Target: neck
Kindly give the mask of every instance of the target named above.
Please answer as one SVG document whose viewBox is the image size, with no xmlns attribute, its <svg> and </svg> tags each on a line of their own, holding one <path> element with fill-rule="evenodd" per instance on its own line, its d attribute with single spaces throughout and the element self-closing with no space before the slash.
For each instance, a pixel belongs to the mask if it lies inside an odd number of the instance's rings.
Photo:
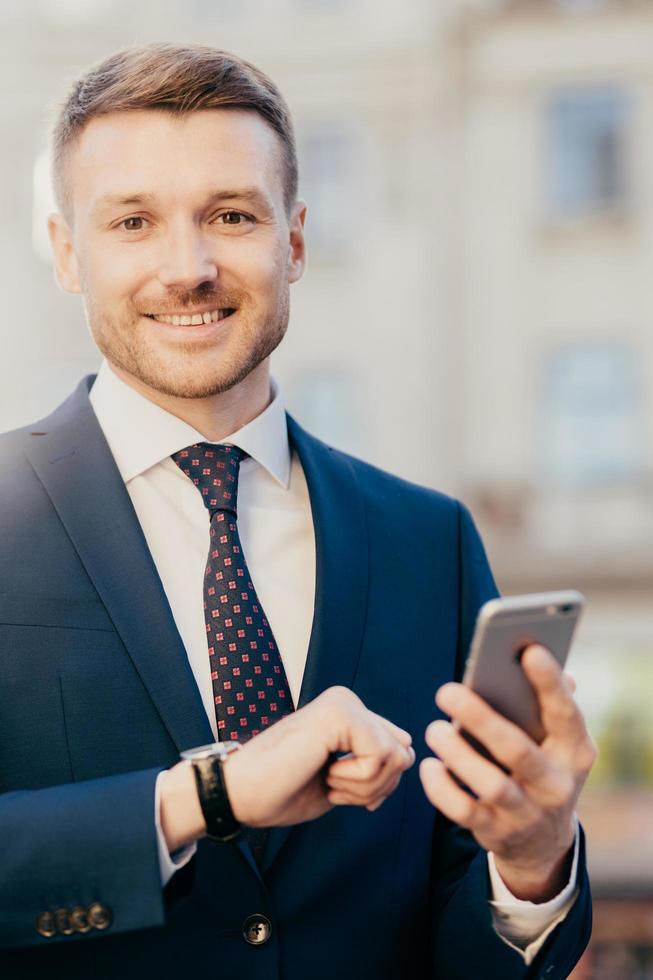
<svg viewBox="0 0 653 980">
<path fill-rule="evenodd" d="M 128 385 L 150 401 L 189 424 L 209 441 L 216 442 L 235 432 L 262 413 L 272 400 L 269 372 L 269 362 L 267 358 L 242 381 L 229 390 L 203 398 L 182 398 L 167 394 L 150 387 L 113 362 L 109 362 L 110 369 Z"/>
</svg>

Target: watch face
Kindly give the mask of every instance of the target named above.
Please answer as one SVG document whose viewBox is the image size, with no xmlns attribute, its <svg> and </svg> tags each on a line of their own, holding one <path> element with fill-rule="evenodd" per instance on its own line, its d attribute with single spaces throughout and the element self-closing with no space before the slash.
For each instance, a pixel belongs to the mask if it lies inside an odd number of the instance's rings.
<svg viewBox="0 0 653 980">
<path fill-rule="evenodd" d="M 212 743 L 202 746 L 192 748 L 181 752 L 180 757 L 186 760 L 197 760 L 215 757 L 221 758 L 225 757 L 235 750 L 241 747 L 240 743 L 235 741 L 223 742 Z"/>
</svg>

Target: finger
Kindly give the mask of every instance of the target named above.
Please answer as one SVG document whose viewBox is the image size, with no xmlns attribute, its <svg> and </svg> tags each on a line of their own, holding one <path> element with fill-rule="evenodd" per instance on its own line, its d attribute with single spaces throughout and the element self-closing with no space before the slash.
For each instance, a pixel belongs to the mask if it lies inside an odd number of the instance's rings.
<svg viewBox="0 0 653 980">
<path fill-rule="evenodd" d="M 538 699 L 543 727 L 550 736 L 578 743 L 587 738 L 587 732 L 583 717 L 565 681 L 559 664 L 548 650 L 538 645 L 530 645 L 522 656 L 521 663 L 527 677 L 534 689 Z"/>
<path fill-rule="evenodd" d="M 385 803 L 385 796 L 371 804 L 369 804 L 366 808 L 368 811 L 373 812 L 377 810 L 381 806 L 384 801 Z"/>
<path fill-rule="evenodd" d="M 348 794 L 334 790 L 327 794 L 327 801 L 334 806 L 347 806 L 362 805 Z"/>
<path fill-rule="evenodd" d="M 370 712 L 393 737 L 395 739 L 403 746 L 407 748 L 412 744 L 412 737 L 410 733 L 399 727 L 387 719 L 380 715 Z"/>
<path fill-rule="evenodd" d="M 470 830 L 480 830 L 486 825 L 488 820 L 486 807 L 481 802 L 475 800 L 457 785 L 440 760 L 430 757 L 421 761 L 419 773 L 422 784 L 428 800 L 447 817 L 455 823 Z"/>
<path fill-rule="evenodd" d="M 379 754 L 374 755 L 360 756 L 351 755 L 336 761 L 330 765 L 327 771 L 329 777 L 341 776 L 361 782 L 367 782 L 376 778 L 382 770 L 385 759 Z"/>
<path fill-rule="evenodd" d="M 352 778 L 337 772 L 333 773 L 333 768 L 326 773 L 326 783 L 328 787 L 336 791 L 348 793 L 359 802 L 366 802 L 373 797 L 389 795 L 397 786 L 405 769 L 414 762 L 414 753 L 412 749 L 407 750 L 398 747 L 397 751 L 402 754 L 410 753 L 409 763 L 402 761 L 397 765 L 390 757 L 374 779 L 361 781 L 356 774 Z"/>
<path fill-rule="evenodd" d="M 329 789 L 349 796 L 358 801 L 367 801 L 372 798 L 379 795 L 378 790 L 380 786 L 371 787 L 369 783 L 364 783 L 352 782 L 348 780 L 328 777 L 326 782 Z"/>
<path fill-rule="evenodd" d="M 490 707 L 481 697 L 463 684 L 445 684 L 436 694 L 436 703 L 460 724 L 462 728 L 473 736 L 522 784 L 530 784 L 546 778 L 550 771 L 550 763 L 540 748 L 523 730 Z"/>
<path fill-rule="evenodd" d="M 378 794 L 374 796 L 370 796 L 363 799 L 345 792 L 337 790 L 333 790 L 328 793 L 327 798 L 328 802 L 334 806 L 351 806 L 364 807 L 371 811 L 377 809 L 385 800 L 389 794 Z"/>
<path fill-rule="evenodd" d="M 375 771 L 379 772 L 386 760 L 391 757 L 405 765 L 409 756 L 407 752 L 411 742 L 410 735 L 382 717 L 367 710 L 361 703 L 360 707 L 348 713 L 347 735 L 346 740 L 348 744 L 340 746 L 341 750 L 348 751 L 353 758 L 339 760 L 343 766 L 348 763 L 353 771 L 359 771 L 361 778 L 372 778 Z"/>
<path fill-rule="evenodd" d="M 568 687 L 569 691 L 572 695 L 576 692 L 577 688 L 577 683 L 575 679 L 570 673 L 564 672 L 563 677 Z"/>
<path fill-rule="evenodd" d="M 389 789 L 388 791 L 383 793 L 379 798 L 368 805 L 366 808 L 372 812 L 379 808 L 385 801 L 395 790 L 399 784 L 400 778 L 395 781 L 395 782 Z"/>
<path fill-rule="evenodd" d="M 394 775 L 382 783 L 372 786 L 350 783 L 345 780 L 334 780 L 328 782 L 329 791 L 341 794 L 357 805 L 363 805 L 367 806 L 374 801 L 381 798 L 385 799 L 395 791 L 401 782 L 401 776 Z"/>
<path fill-rule="evenodd" d="M 411 738 L 409 734 L 384 718 L 369 711 L 357 697 L 348 691 L 335 688 L 322 695 L 322 708 L 328 708 L 327 721 L 335 714 L 338 723 L 334 728 L 331 751 L 347 752 L 348 756 L 329 766 L 333 776 L 344 775 L 357 777 L 362 785 L 368 784 L 368 788 L 383 787 L 412 764 L 414 760 L 414 753 L 410 746 Z"/>
<path fill-rule="evenodd" d="M 386 796 L 395 790 L 401 780 L 401 774 L 390 772 L 385 774 L 383 779 L 378 779 L 371 783 L 362 783 L 336 777 L 327 777 L 326 783 L 329 789 L 348 794 L 360 801 L 368 800 L 382 795 Z"/>
<path fill-rule="evenodd" d="M 399 771 L 403 772 L 414 764 L 415 754 L 411 746 L 406 747 L 396 746 L 392 753 L 384 759 L 377 757 L 371 757 L 359 758 L 351 756 L 335 761 L 328 769 L 328 777 L 337 777 L 348 780 L 363 782 L 373 780 L 390 764 Z"/>
<path fill-rule="evenodd" d="M 482 756 L 446 721 L 435 721 L 426 729 L 426 739 L 427 743 L 449 770 L 465 783 L 482 802 L 488 805 L 514 811 L 522 810 L 526 802 L 523 792 L 512 778 L 496 765 Z"/>
<path fill-rule="evenodd" d="M 296 712 L 297 717 L 303 711 L 312 711 L 314 722 L 318 725 L 327 754 L 350 755 L 360 758 L 384 758 L 398 739 L 393 737 L 386 721 L 367 709 L 355 693 L 344 687 L 334 686 L 321 693 L 313 702 Z M 402 738 L 410 737 L 400 729 L 396 729 Z"/>
</svg>

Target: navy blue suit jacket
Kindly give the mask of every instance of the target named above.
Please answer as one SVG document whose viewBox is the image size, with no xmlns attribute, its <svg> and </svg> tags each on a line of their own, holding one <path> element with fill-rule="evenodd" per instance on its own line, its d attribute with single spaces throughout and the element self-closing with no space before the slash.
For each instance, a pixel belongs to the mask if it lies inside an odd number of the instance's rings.
<svg viewBox="0 0 653 980">
<path fill-rule="evenodd" d="M 154 824 L 154 786 L 157 772 L 177 762 L 179 750 L 212 741 L 209 724 L 161 583 L 124 485 L 88 400 L 89 378 L 44 422 L 0 437 L 0 975 L 4 978 L 214 977 L 218 980 L 352 980 L 565 977 L 587 942 L 590 914 L 589 890 L 581 861 L 581 894 L 568 918 L 554 932 L 531 968 L 492 931 L 485 855 L 468 835 L 438 816 L 422 793 L 416 765 L 378 812 L 339 807 L 313 823 L 271 831 L 260 872 L 245 845 L 200 842 L 197 857 L 161 889 Z M 480 540 L 466 508 L 449 498 L 398 479 L 322 444 L 288 418 L 290 440 L 306 473 L 316 536 L 317 576 L 314 618 L 300 703 L 305 704 L 330 685 L 348 685 L 371 708 L 412 732 L 418 759 L 427 753 L 422 734 L 435 715 L 433 692 L 446 680 L 460 676 L 478 606 L 497 593 Z M 40 912 L 101 902 L 112 912 L 108 930 L 44 938 L 35 927 Z M 243 941 L 242 923 L 252 913 L 263 913 L 273 922 L 271 939 L 257 948 Z"/>
</svg>

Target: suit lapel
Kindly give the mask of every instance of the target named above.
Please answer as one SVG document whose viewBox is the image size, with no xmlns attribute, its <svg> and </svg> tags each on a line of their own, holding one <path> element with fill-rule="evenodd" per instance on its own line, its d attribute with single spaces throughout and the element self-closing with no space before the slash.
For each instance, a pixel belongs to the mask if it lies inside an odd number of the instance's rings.
<svg viewBox="0 0 653 980">
<path fill-rule="evenodd" d="M 358 662 L 365 621 L 368 580 L 368 549 L 366 517 L 362 496 L 353 468 L 347 458 L 305 432 L 290 416 L 288 422 L 291 445 L 297 452 L 307 481 L 315 535 L 316 555 L 316 590 L 314 615 L 307 659 L 298 706 L 303 706 L 327 688 L 335 685 L 352 686 Z"/>
<path fill-rule="evenodd" d="M 298 707 L 302 707 L 334 684 L 352 687 L 360 654 L 364 630 L 368 583 L 368 545 L 365 508 L 354 470 L 348 459 L 308 434 L 289 415 L 288 428 L 291 445 L 298 455 L 307 481 L 315 535 L 316 555 L 316 590 L 314 614 L 307 659 Z M 287 839 L 292 828 L 274 828 L 270 832 L 263 860 L 263 871 L 270 865 Z"/>
<path fill-rule="evenodd" d="M 88 399 L 91 378 L 85 378 L 67 402 L 35 429 L 27 448 L 27 455 L 81 559 L 172 739 L 179 750 L 212 741 L 213 737 L 187 657 L 154 563 L 128 494 Z"/>
</svg>

